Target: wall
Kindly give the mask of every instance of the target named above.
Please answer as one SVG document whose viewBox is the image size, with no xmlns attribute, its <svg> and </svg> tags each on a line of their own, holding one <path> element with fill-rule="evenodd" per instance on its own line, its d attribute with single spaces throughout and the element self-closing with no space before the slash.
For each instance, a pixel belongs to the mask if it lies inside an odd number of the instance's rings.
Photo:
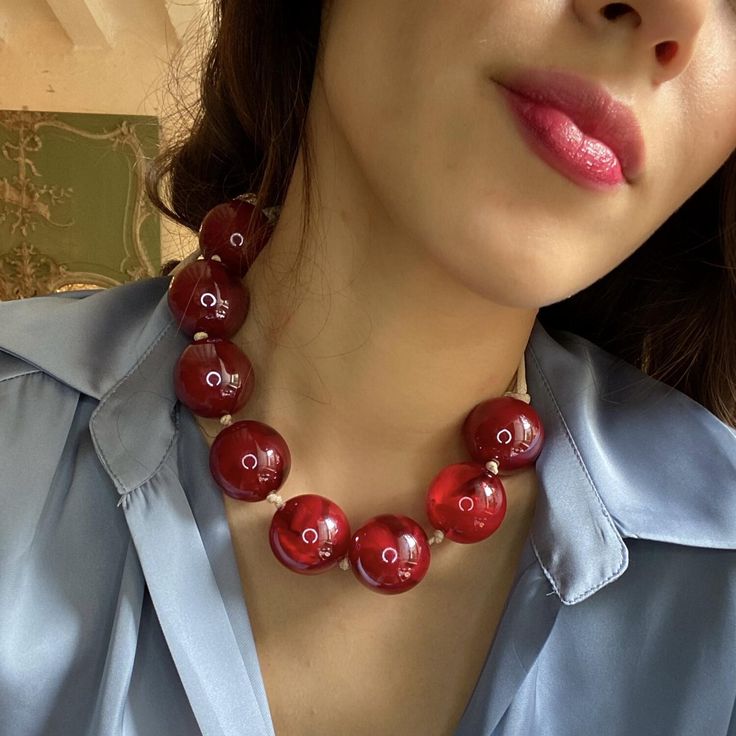
<svg viewBox="0 0 736 736">
<path fill-rule="evenodd" d="M 207 39 L 209 8 L 205 0 L 0 0 L 0 109 L 24 109 L 60 112 L 87 112 L 161 116 L 163 137 L 168 138 L 180 131 L 183 122 L 173 117 L 180 99 L 191 99 L 196 90 L 196 65 Z M 182 257 L 196 247 L 196 240 L 190 232 L 162 219 L 162 259 Z M 172 61 L 190 71 L 181 84 L 170 89 L 169 75 Z"/>
</svg>

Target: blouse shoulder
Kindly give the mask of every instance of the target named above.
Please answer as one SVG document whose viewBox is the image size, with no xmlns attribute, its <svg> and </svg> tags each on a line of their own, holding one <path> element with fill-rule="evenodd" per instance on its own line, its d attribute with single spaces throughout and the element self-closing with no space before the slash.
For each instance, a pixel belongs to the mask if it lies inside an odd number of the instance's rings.
<svg viewBox="0 0 736 736">
<path fill-rule="evenodd" d="M 100 400 L 130 368 L 151 343 L 153 334 L 150 329 L 161 326 L 150 318 L 165 296 L 170 277 L 152 277 L 109 288 L 56 293 L 0 303 L 0 355 L 9 354 L 46 373 L 79 392 Z M 9 370 L 14 370 L 5 357 Z M 18 371 L 27 370 L 16 364 Z"/>
<path fill-rule="evenodd" d="M 549 487 L 550 496 L 586 498 L 598 532 L 613 523 L 620 536 L 692 546 L 736 550 L 736 431 L 686 394 L 654 378 L 584 338 L 563 330 L 546 331 L 537 321 L 527 355 L 529 388 L 549 434 L 537 465 Z M 560 505 L 560 517 L 564 516 L 564 506 Z"/>
<path fill-rule="evenodd" d="M 134 652 L 135 629 L 123 631 L 132 612 L 139 612 L 145 584 L 124 517 L 116 507 L 117 489 L 100 465 L 89 429 L 90 417 L 98 405 L 93 369 L 82 365 L 89 355 L 74 356 L 75 350 L 95 342 L 78 330 L 78 320 L 65 320 L 65 313 L 97 298 L 91 292 L 65 296 L 39 297 L 0 304 L 0 559 L 0 680 L 6 704 L 27 702 L 32 695 L 36 708 L 14 708 L 3 716 L 11 718 L 14 733 L 40 733 L 45 712 L 68 712 L 71 724 L 80 712 L 87 720 L 101 705 L 98 699 L 112 640 Z M 7 722 L 0 715 L 0 732 Z"/>
</svg>

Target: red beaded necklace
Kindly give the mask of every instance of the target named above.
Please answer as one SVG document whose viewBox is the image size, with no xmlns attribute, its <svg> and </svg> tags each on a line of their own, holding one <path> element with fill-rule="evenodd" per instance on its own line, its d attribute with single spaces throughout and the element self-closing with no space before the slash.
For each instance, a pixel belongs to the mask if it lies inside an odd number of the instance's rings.
<svg viewBox="0 0 736 736">
<path fill-rule="evenodd" d="M 216 206 L 205 217 L 199 230 L 200 256 L 176 273 L 168 286 L 168 305 L 181 330 L 195 341 L 184 349 L 174 369 L 175 392 L 179 400 L 199 417 L 218 417 L 224 426 L 210 447 L 209 466 L 214 479 L 225 493 L 238 501 L 269 501 L 277 507 L 269 529 L 270 546 L 277 560 L 295 573 L 318 574 L 337 566 L 352 570 L 357 580 L 373 591 L 388 594 L 406 592 L 418 584 L 429 570 L 430 547 L 446 538 L 463 544 L 483 541 L 496 531 L 506 514 L 506 492 L 499 476 L 534 464 L 544 443 L 543 425 L 526 392 L 524 356 L 517 371 L 516 391 L 478 403 L 466 417 L 461 430 L 472 461 L 453 464 L 440 470 L 430 484 L 426 499 L 426 513 L 433 530 L 430 538 L 418 522 L 404 515 L 382 514 L 371 518 L 352 534 L 347 517 L 337 504 L 318 494 L 301 494 L 284 502 L 277 492 L 290 474 L 291 456 L 284 438 L 271 426 L 254 420 L 232 421 L 232 416 L 246 404 L 254 389 L 253 364 L 230 339 L 245 321 L 251 299 L 242 279 L 255 257 L 271 236 L 270 219 L 247 200 L 236 199 Z"/>
</svg>

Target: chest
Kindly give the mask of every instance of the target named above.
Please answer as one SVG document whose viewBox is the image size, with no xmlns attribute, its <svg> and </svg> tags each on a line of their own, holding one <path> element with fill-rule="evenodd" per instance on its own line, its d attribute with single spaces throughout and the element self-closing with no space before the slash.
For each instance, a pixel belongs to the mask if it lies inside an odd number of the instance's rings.
<svg viewBox="0 0 736 736">
<path fill-rule="evenodd" d="M 534 476 L 506 483 L 510 505 L 502 525 L 492 537 L 476 545 L 458 545 L 446 541 L 435 548 L 429 573 L 415 589 L 400 595 L 384 596 L 365 589 L 353 577 L 352 572 L 335 569 L 318 576 L 296 575 L 274 559 L 266 537 L 272 511 L 271 504 L 243 504 L 224 496 L 233 545 L 276 736 L 370 736 L 399 733 L 405 736 L 452 736 L 476 684 L 506 604 L 526 536 L 532 521 L 536 485 Z"/>
</svg>

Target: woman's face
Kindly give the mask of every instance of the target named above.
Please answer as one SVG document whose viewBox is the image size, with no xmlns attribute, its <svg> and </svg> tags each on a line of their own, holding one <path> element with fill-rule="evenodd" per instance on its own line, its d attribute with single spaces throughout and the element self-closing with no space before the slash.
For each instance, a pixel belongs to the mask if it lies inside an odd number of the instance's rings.
<svg viewBox="0 0 736 736">
<path fill-rule="evenodd" d="M 626 5 L 580 0 L 341 0 L 324 7 L 322 100 L 368 185 L 392 221 L 418 241 L 430 256 L 472 288 L 510 307 L 537 308 L 572 295 L 605 275 L 641 245 L 736 150 L 736 0 L 634 0 Z M 552 69 L 572 73 L 599 85 L 634 114 L 643 144 L 640 170 L 633 180 L 598 186 L 582 183 L 540 155 L 522 132 L 500 86 L 527 72 Z M 568 122 L 547 110 L 540 120 L 564 143 Z M 606 150 L 586 142 L 605 157 L 600 166 L 616 173 L 616 159 L 605 160 Z"/>
</svg>

